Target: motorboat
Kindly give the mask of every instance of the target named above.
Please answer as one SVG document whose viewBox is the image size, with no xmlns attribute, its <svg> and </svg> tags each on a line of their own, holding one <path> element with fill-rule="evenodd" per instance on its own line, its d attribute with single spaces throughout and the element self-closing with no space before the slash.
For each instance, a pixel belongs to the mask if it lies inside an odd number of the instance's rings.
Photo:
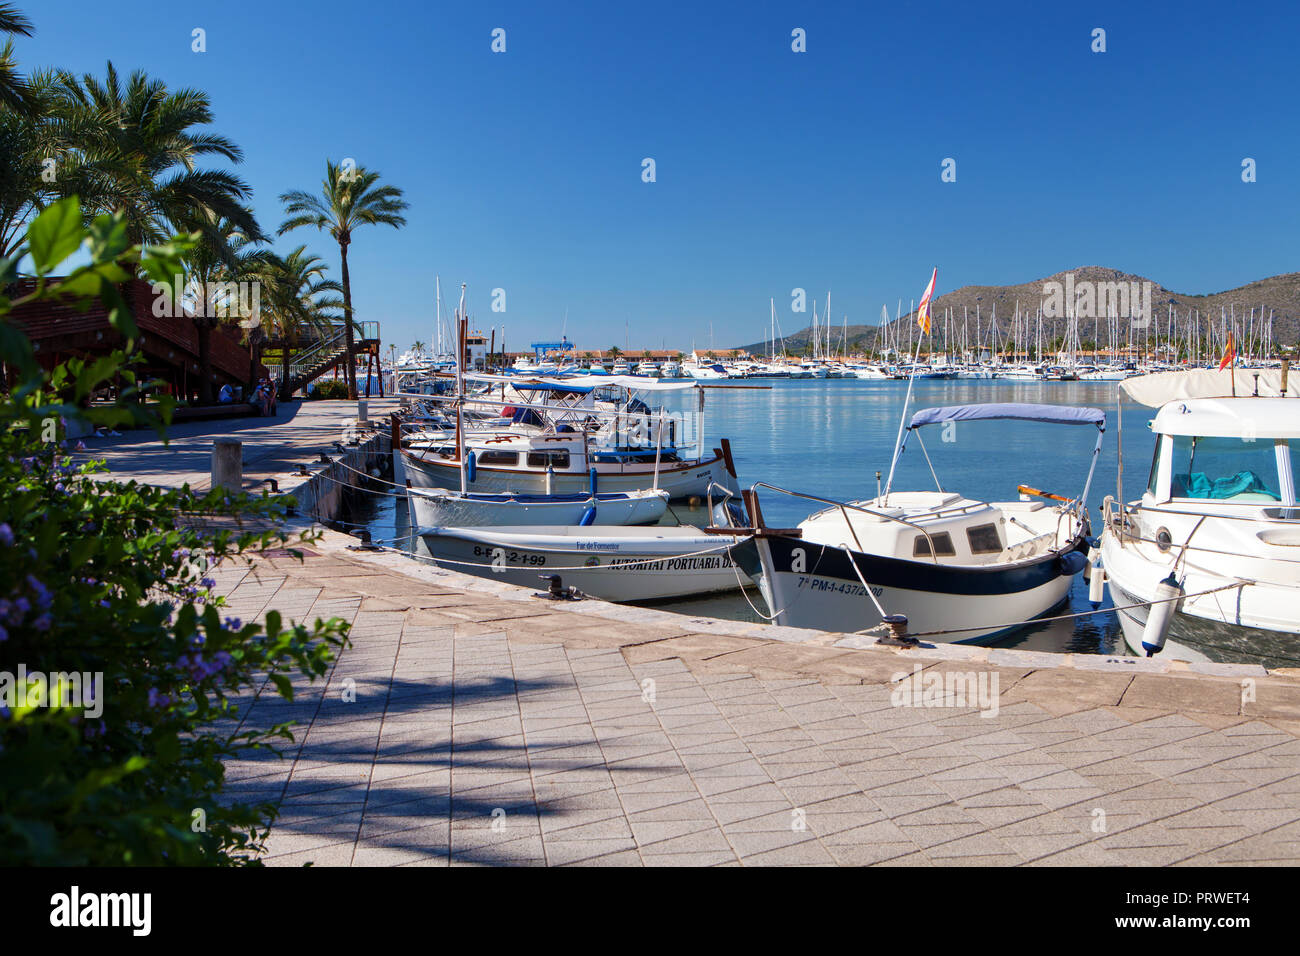
<svg viewBox="0 0 1300 956">
<path fill-rule="evenodd" d="M 1136 653 L 1194 661 L 1262 663 L 1266 666 L 1300 666 L 1300 517 L 1295 484 L 1300 461 L 1300 401 L 1287 391 L 1282 372 L 1226 369 L 1159 373 L 1123 381 L 1119 388 L 1128 397 L 1159 410 L 1148 426 L 1156 438 L 1148 479 L 1141 497 L 1122 505 L 1108 496 L 1100 551 L 1101 569 L 1129 647 Z"/>
<path fill-rule="evenodd" d="M 587 595 L 617 602 L 649 601 L 736 590 L 751 583 L 729 554 L 736 543 L 730 538 L 707 534 L 694 526 L 624 527 L 521 526 L 493 528 L 436 528 L 423 530 L 421 537 L 434 560 L 455 570 L 518 585 L 539 587 L 541 577 L 558 576 L 561 588 L 575 587 Z"/>
<path fill-rule="evenodd" d="M 665 515 L 668 503 L 668 492 L 661 490 L 645 490 L 618 492 L 534 495 L 511 493 L 462 492 L 456 489 L 429 489 L 412 487 L 407 496 L 413 526 L 417 528 L 552 525 L 601 526 L 605 525 L 628 526 L 655 524 Z"/>
<path fill-rule="evenodd" d="M 1047 405 L 993 403 L 929 408 L 916 413 L 901 436 L 890 469 L 890 478 L 911 434 L 926 426 L 990 420 L 1011 420 L 1097 428 L 1097 439 L 1081 494 L 1069 499 L 1021 486 L 1020 499 L 989 503 L 942 489 L 936 476 L 936 491 L 892 491 L 889 484 L 871 500 L 838 501 L 758 483 L 746 493 L 746 520 L 729 520 L 732 533 L 746 536 L 732 554 L 759 586 L 777 624 L 852 633 L 904 618 L 908 631 L 934 640 L 958 643 L 981 642 L 1018 628 L 1063 603 L 1074 577 L 1085 567 L 1089 544 L 1086 499 L 1105 429 L 1105 414 L 1097 409 Z M 757 492 L 762 488 L 828 505 L 790 530 L 765 527 Z M 728 530 L 715 518 L 715 534 Z"/>
</svg>

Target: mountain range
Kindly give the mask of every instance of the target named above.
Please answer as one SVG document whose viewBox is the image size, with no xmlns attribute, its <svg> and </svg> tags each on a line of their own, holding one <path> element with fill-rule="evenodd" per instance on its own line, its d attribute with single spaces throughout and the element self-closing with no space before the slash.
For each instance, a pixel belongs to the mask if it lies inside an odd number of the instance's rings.
<svg viewBox="0 0 1300 956">
<path fill-rule="evenodd" d="M 1300 337 L 1300 273 L 1288 273 L 1264 278 L 1230 290 L 1201 295 L 1174 292 L 1145 277 L 1106 267 L 1086 266 L 1016 285 L 968 285 L 936 297 L 932 303 L 933 331 L 940 331 L 946 314 L 950 314 L 955 329 L 961 330 L 964 315 L 968 318 L 969 340 L 974 343 L 974 326 L 977 310 L 983 337 L 987 335 L 990 318 L 996 314 L 1000 335 L 1006 335 L 1016 309 L 1033 314 L 1047 298 L 1044 289 L 1052 281 L 1064 286 L 1069 275 L 1076 289 L 1083 283 L 1151 283 L 1152 312 L 1163 330 L 1171 307 L 1176 312 L 1180 329 L 1188 314 L 1195 310 L 1204 328 L 1207 317 L 1218 327 L 1220 313 L 1236 315 L 1239 336 L 1246 337 L 1251 309 L 1255 309 L 1257 337 L 1260 317 L 1273 316 L 1273 342 L 1293 346 Z M 851 324 L 846 327 L 849 352 L 872 347 L 881 331 L 882 324 Z M 803 353 L 812 341 L 812 325 L 784 337 L 785 348 L 794 353 Z M 846 331 L 843 325 L 832 325 L 831 351 L 841 350 Z M 897 321 L 904 344 L 915 319 L 910 310 Z M 761 341 L 738 347 L 754 354 L 764 354 L 768 345 Z M 1081 320 L 1081 337 L 1086 339 L 1092 336 L 1093 319 Z M 1064 319 L 1056 319 L 1056 333 L 1064 332 Z M 887 306 L 893 315 L 897 305 Z"/>
</svg>

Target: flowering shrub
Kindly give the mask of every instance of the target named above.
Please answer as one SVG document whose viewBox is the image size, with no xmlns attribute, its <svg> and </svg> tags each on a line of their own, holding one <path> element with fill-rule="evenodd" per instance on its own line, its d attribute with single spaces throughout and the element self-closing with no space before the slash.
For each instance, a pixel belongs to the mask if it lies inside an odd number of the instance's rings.
<svg viewBox="0 0 1300 956">
<path fill-rule="evenodd" d="M 64 425 L 76 417 L 97 425 L 150 423 L 155 413 L 137 399 L 151 387 L 132 378 L 125 355 L 66 364 L 45 375 L 36 365 L 27 339 L 5 318 L 14 303 L 0 294 L 0 356 L 17 381 L 0 403 L 8 427 L 0 429 L 0 864 L 229 864 L 253 861 L 274 815 L 273 806 L 222 805 L 223 759 L 247 748 L 272 748 L 293 737 L 289 726 L 249 727 L 242 723 L 248 692 L 267 682 L 271 692 L 292 698 L 291 676 L 322 677 L 348 628 L 340 619 L 291 624 L 269 611 L 264 626 L 228 617 L 207 570 L 290 542 L 274 525 L 284 506 L 266 497 L 162 489 L 95 478 L 103 463 L 73 463 Z M 130 341 L 137 330 L 116 289 L 133 262 L 158 282 L 183 273 L 187 239 L 145 250 L 127 245 L 119 218 L 101 216 L 86 230 L 74 198 L 51 206 L 29 228 L 26 247 L 0 265 L 0 290 L 13 281 L 19 259 L 29 252 L 40 281 L 32 296 L 104 301 L 114 326 Z M 83 410 L 85 396 L 116 374 L 126 383 L 115 406 Z M 83 244 L 93 260 L 52 288 L 43 278 Z"/>
</svg>

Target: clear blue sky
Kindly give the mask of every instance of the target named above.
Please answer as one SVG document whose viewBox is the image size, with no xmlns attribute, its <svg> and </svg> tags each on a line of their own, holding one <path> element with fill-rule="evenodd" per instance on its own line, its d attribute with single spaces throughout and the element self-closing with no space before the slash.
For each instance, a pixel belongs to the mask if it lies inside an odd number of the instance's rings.
<svg viewBox="0 0 1300 956">
<path fill-rule="evenodd" d="M 1220 291 L 1268 275 L 1296 270 L 1300 177 L 1298 10 L 1293 4 L 957 3 L 737 3 L 438 4 L 403 0 L 154 4 L 148 10 L 89 0 L 18 0 L 39 31 L 16 44 L 23 68 L 57 65 L 102 75 L 106 61 L 211 93 L 218 131 L 240 143 L 260 220 L 278 227 L 282 190 L 318 188 L 326 157 L 351 157 L 404 189 L 411 205 L 406 229 L 363 229 L 350 259 L 358 318 L 381 320 L 386 338 L 401 346 L 431 338 L 435 272 L 452 306 L 464 280 L 475 326 L 505 328 L 509 347 L 559 336 L 567 308 L 567 334 L 585 348 L 623 347 L 626 322 L 632 348 L 709 346 L 710 324 L 718 347 L 760 339 L 773 296 L 786 333 L 806 325 L 809 316 L 790 314 L 791 288 L 803 287 L 820 302 L 831 289 L 834 321 L 875 322 L 882 304 L 918 297 L 936 264 L 940 294 L 965 284 L 1023 282 L 1082 264 L 1121 267 L 1188 294 Z M 278 240 L 280 249 L 305 241 L 338 267 L 329 238 L 303 232 Z M 1242 158 L 1257 160 L 1258 182 L 1241 182 Z M 207 53 L 190 52 L 194 27 L 207 30 Z M 957 160 L 957 182 L 939 180 L 944 157 Z M 489 311 L 494 287 L 506 289 L 506 313 Z M 506 29 L 506 53 L 491 53 L 491 30 Z M 791 52 L 791 30 L 806 30 L 807 53 Z M 641 182 L 644 157 L 656 160 L 657 182 Z M 1095 27 L 1106 29 L 1106 53 L 1090 51 Z"/>
</svg>

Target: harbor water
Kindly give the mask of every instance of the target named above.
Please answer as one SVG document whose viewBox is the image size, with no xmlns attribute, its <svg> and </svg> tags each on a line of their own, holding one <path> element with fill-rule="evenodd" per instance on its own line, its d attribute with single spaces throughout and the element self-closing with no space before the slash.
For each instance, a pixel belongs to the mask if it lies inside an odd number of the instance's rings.
<svg viewBox="0 0 1300 956">
<path fill-rule="evenodd" d="M 703 427 L 706 447 L 715 447 L 723 436 L 730 440 L 741 488 L 760 481 L 793 491 L 839 500 L 873 498 L 887 477 L 907 391 L 906 381 L 841 379 L 729 381 L 726 388 L 707 388 Z M 1019 484 L 1071 498 L 1082 491 L 1096 439 L 1096 428 L 1015 421 L 954 422 L 920 430 L 925 452 L 913 434 L 895 472 L 892 490 L 934 490 L 936 475 L 943 490 L 983 500 L 1015 500 Z M 918 379 L 913 385 L 908 415 L 925 407 L 992 402 L 1039 403 L 1098 407 L 1107 413 L 1107 428 L 1088 499 L 1094 530 L 1100 531 L 1100 503 L 1107 494 L 1128 500 L 1139 495 L 1146 481 L 1154 440 L 1147 426 L 1153 410 L 1126 400 L 1122 405 L 1122 437 L 1126 467 L 1121 490 L 1116 486 L 1120 431 L 1117 383 Z M 996 647 L 1106 654 L 1125 652 L 1118 624 L 1108 597 L 1097 614 L 1031 624 L 997 640 Z M 403 499 L 382 492 L 358 497 L 340 530 L 369 530 L 373 539 L 427 558 L 423 543 L 411 538 Z M 759 622 L 767 611 L 760 592 L 753 590 L 655 605 L 689 615 Z M 767 525 L 792 528 L 823 504 L 763 489 L 758 494 Z M 1054 612 L 1056 616 L 1094 611 L 1087 598 L 1087 582 L 1076 577 L 1067 606 Z M 664 523 L 698 524 L 707 521 L 706 509 L 674 503 Z M 697 399 L 694 391 L 655 394 L 671 412 Z"/>
</svg>

